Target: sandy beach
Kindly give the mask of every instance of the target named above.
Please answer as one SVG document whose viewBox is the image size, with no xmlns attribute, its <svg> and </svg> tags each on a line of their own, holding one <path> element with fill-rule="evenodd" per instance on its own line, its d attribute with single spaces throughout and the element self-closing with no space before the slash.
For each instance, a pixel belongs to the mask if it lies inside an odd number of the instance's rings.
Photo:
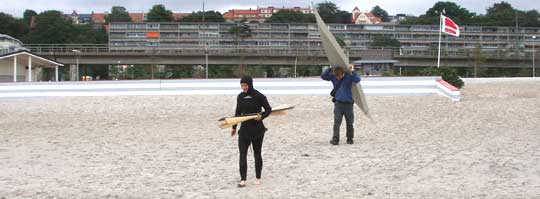
<svg viewBox="0 0 540 199">
<path fill-rule="evenodd" d="M 248 187 L 236 188 L 239 179 L 237 137 L 230 137 L 230 129 L 222 130 L 217 127 L 217 118 L 234 114 L 235 96 L 131 96 L 109 97 L 56 97 L 0 100 L 0 198 L 540 198 L 540 81 L 496 82 L 469 83 L 461 90 L 462 102 L 454 102 L 442 96 L 397 97 L 367 97 L 374 121 L 368 121 L 356 107 L 355 145 L 346 145 L 344 141 L 345 131 L 342 127 L 342 141 L 339 146 L 330 146 L 333 107 L 328 96 L 267 96 L 271 105 L 290 104 L 298 106 L 286 116 L 269 118 L 264 122 L 268 128 L 263 147 L 263 185 L 251 185 L 255 175 L 252 152 L 248 153 Z"/>
</svg>

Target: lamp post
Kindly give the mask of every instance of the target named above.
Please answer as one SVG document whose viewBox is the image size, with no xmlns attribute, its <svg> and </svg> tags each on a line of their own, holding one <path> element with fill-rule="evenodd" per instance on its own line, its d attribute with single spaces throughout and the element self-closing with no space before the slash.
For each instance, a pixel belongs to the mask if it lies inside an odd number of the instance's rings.
<svg viewBox="0 0 540 199">
<path fill-rule="evenodd" d="M 535 44 L 537 36 L 532 36 L 533 40 L 533 49 L 532 64 L 532 74 L 533 78 L 537 77 L 535 75 L 535 53 L 536 55 L 535 50 Z"/>
<path fill-rule="evenodd" d="M 76 57 L 76 81 L 79 81 L 79 57 L 81 53 L 81 51 L 77 50 L 73 50 L 71 51 L 77 54 Z"/>
</svg>

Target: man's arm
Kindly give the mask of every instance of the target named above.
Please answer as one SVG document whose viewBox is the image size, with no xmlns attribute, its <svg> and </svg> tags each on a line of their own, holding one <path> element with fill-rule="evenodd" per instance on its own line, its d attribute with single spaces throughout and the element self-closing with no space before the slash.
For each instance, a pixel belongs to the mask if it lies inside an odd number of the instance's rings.
<svg viewBox="0 0 540 199">
<path fill-rule="evenodd" d="M 235 116 L 237 117 L 241 115 L 241 113 L 239 101 L 240 97 L 237 97 L 237 103 L 235 112 Z M 236 124 L 231 127 L 233 128 L 231 129 L 236 130 L 237 126 Z"/>
<path fill-rule="evenodd" d="M 361 79 L 360 77 L 355 71 L 351 71 L 351 81 L 355 83 L 357 83 L 361 81 Z"/>
<path fill-rule="evenodd" d="M 331 68 L 326 69 L 321 75 L 321 78 L 324 80 L 328 81 L 332 81 L 332 80 L 334 77 L 332 73 L 331 72 Z"/>
<path fill-rule="evenodd" d="M 359 75 L 355 72 L 354 67 L 353 65 L 350 65 L 351 81 L 355 83 L 357 83 L 361 81 L 361 79 Z"/>
<path fill-rule="evenodd" d="M 264 95 L 261 94 L 261 99 L 262 105 L 265 111 L 262 114 L 261 120 L 264 119 L 269 116 L 272 111 L 272 109 L 267 99 Z"/>
</svg>

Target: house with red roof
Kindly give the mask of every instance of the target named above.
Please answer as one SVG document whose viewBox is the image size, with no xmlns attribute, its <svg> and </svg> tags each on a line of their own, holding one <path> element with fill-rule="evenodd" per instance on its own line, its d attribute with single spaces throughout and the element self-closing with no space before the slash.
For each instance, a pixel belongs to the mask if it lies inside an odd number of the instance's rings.
<svg viewBox="0 0 540 199">
<path fill-rule="evenodd" d="M 357 7 L 355 7 L 352 12 L 352 23 L 357 24 L 377 24 L 382 22 L 382 20 L 381 18 L 374 15 L 373 13 L 369 12 L 363 12 Z"/>
</svg>

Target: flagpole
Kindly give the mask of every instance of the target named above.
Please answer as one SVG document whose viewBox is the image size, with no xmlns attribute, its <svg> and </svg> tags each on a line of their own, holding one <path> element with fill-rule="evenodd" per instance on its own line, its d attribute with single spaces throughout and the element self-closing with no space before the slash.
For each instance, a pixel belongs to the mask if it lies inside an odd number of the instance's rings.
<svg viewBox="0 0 540 199">
<path fill-rule="evenodd" d="M 441 45 L 442 29 L 442 12 L 440 13 L 439 34 L 439 38 L 438 49 L 438 53 L 437 68 L 440 68 L 440 64 L 441 50 Z"/>
</svg>

